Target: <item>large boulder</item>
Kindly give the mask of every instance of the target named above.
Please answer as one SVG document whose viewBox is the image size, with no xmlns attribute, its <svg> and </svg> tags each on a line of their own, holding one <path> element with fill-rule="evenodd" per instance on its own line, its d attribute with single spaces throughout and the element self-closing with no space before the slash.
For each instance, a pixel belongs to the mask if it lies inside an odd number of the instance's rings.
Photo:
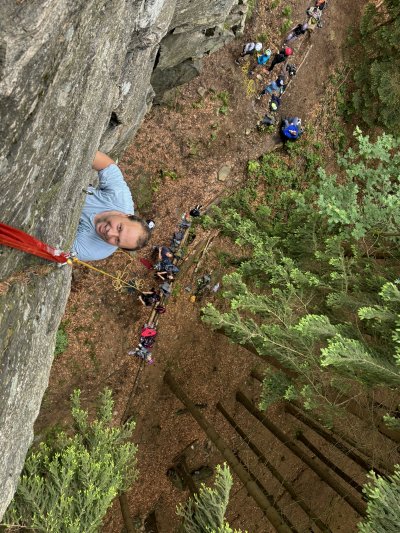
<svg viewBox="0 0 400 533">
<path fill-rule="evenodd" d="M 68 250 L 74 238 L 84 197 L 82 190 L 93 179 L 90 164 L 97 148 L 116 154 L 122 150 L 133 137 L 155 97 L 150 77 L 157 81 L 158 72 L 168 72 L 166 88 L 159 81 L 155 84 L 158 94 L 199 72 L 199 58 L 221 46 L 243 27 L 245 7 L 242 0 L 91 0 L 20 0 L 0 3 L 0 178 L 1 182 L 0 209 L 2 221 L 20 228 L 57 247 Z M 32 430 L 48 380 L 53 354 L 56 332 L 68 298 L 71 271 L 69 265 L 60 269 L 17 251 L 0 249 L 0 451 L 0 518 L 13 496 L 26 453 L 33 437 Z"/>
</svg>

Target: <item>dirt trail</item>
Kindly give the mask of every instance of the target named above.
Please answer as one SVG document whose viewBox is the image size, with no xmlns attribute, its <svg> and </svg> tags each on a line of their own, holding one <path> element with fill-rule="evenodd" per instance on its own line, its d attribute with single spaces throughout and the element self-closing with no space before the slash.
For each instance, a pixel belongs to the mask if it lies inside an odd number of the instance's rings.
<svg viewBox="0 0 400 533">
<path fill-rule="evenodd" d="M 200 303 L 191 303 L 184 287 L 195 283 L 195 277 L 185 275 L 177 281 L 178 294 L 170 299 L 167 313 L 161 316 L 159 338 L 154 352 L 156 363 L 143 371 L 133 407 L 137 420 L 136 441 L 140 447 L 138 455 L 140 478 L 128 494 L 132 515 L 144 518 L 154 509 L 160 533 L 172 533 L 176 524 L 175 505 L 188 496 L 172 484 L 167 474 L 175 456 L 188 446 L 188 462 L 192 471 L 204 465 L 212 466 L 223 461 L 200 429 L 162 382 L 165 369 L 170 369 L 194 401 L 203 405 L 202 413 L 213 423 L 247 463 L 258 469 L 240 440 L 214 407 L 220 400 L 243 424 L 284 475 L 329 524 L 333 531 L 355 531 L 356 513 L 307 469 L 298 462 L 270 435 L 249 420 L 234 400 L 234 391 L 244 387 L 256 400 L 260 385 L 249 377 L 251 369 L 260 362 L 257 358 L 206 327 L 199 320 Z M 284 20 L 282 8 L 290 5 L 294 24 L 303 21 L 307 2 L 290 1 L 272 10 L 268 9 L 269 1 L 261 0 L 243 38 L 205 60 L 203 74 L 178 91 L 168 107 L 155 107 L 147 117 L 133 143 L 120 162 L 141 213 L 155 218 L 157 223 L 152 244 L 167 243 L 181 214 L 197 203 L 205 203 L 221 193 L 228 193 L 245 182 L 247 161 L 258 157 L 274 145 L 275 139 L 256 131 L 255 124 L 266 112 L 267 100 L 256 101 L 245 93 L 252 85 L 241 68 L 234 64 L 243 42 L 261 34 L 269 35 L 268 46 L 276 49 L 281 43 L 279 28 Z M 114 292 L 108 281 L 84 270 L 77 269 L 64 323 L 69 339 L 69 347 L 53 364 L 49 388 L 44 399 L 36 430 L 41 435 L 53 424 L 69 420 L 68 396 L 75 387 L 81 387 L 83 404 L 91 406 L 98 392 L 106 385 L 115 391 L 115 418 L 120 419 L 139 365 L 138 361 L 126 355 L 129 348 L 137 343 L 138 333 L 148 314 L 131 296 Z M 318 121 L 324 114 L 325 97 L 330 77 L 336 74 L 342 63 L 342 51 L 349 28 L 358 23 L 360 10 L 365 1 L 330 0 L 324 19 L 323 28 L 316 30 L 309 40 L 296 40 L 294 61 L 297 65 L 312 44 L 307 58 L 283 99 L 282 113 L 299 115 L 323 135 L 323 128 Z M 273 531 L 239 483 L 234 483 L 228 517 L 231 526 L 261 533 Z M 310 531 L 308 520 L 268 474 L 264 473 L 264 481 L 300 531 Z M 131 275 L 145 279 L 146 288 L 155 282 L 136 258 L 131 264 L 123 253 L 99 264 L 113 273 L 126 267 Z M 107 518 L 103 531 L 109 533 L 121 531 L 121 516 L 117 501 Z M 297 426 L 290 416 L 277 409 L 270 416 L 289 432 Z M 224 164 L 232 168 L 225 181 L 218 180 L 218 172 Z M 368 429 L 353 423 L 358 438 L 368 438 Z M 220 239 L 213 245 L 215 250 L 229 249 L 229 244 Z M 365 482 L 365 474 L 354 468 L 352 474 L 361 483 Z M 277 74 L 255 83 L 257 92 Z M 223 267 L 214 264 L 214 279 L 223 276 Z M 221 301 L 218 293 L 206 301 Z M 228 98 L 226 115 L 220 110 Z M 375 446 L 386 446 L 379 438 Z M 148 257 L 150 249 L 138 255 Z"/>
</svg>

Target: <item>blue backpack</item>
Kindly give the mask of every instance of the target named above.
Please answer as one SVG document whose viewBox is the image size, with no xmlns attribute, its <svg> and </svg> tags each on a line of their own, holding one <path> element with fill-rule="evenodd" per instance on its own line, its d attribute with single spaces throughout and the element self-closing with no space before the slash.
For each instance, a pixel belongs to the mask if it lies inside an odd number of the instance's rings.
<svg viewBox="0 0 400 533">
<path fill-rule="evenodd" d="M 265 65 L 268 61 L 270 57 L 270 55 L 266 54 L 262 54 L 257 57 L 257 61 L 258 65 Z"/>
</svg>

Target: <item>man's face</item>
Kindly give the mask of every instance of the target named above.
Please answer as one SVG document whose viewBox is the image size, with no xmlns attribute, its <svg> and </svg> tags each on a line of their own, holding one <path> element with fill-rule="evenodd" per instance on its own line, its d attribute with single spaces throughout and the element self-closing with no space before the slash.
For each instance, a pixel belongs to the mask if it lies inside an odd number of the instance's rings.
<svg viewBox="0 0 400 533">
<path fill-rule="evenodd" d="M 110 215 L 105 214 L 96 218 L 95 223 L 95 228 L 98 235 L 106 242 L 114 246 L 131 249 L 136 247 L 139 236 L 142 234 L 143 230 L 139 222 L 129 220 L 128 215 L 118 214 L 108 214 Z"/>
</svg>

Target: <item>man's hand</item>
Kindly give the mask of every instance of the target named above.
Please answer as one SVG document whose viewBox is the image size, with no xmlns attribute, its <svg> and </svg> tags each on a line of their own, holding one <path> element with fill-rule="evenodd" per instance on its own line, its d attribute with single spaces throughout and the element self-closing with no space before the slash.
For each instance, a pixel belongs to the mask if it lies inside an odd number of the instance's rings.
<svg viewBox="0 0 400 533">
<path fill-rule="evenodd" d="M 107 155 L 99 151 L 97 151 L 95 155 L 94 159 L 92 163 L 92 168 L 97 171 L 103 170 L 112 164 L 116 163 Z"/>
</svg>

